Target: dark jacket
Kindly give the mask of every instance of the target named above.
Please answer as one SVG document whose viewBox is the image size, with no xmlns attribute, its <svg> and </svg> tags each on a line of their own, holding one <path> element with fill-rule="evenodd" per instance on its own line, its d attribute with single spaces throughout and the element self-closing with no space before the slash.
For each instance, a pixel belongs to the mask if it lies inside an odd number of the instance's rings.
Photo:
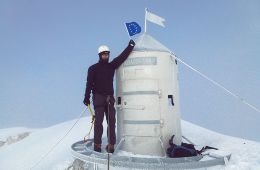
<svg viewBox="0 0 260 170">
<path fill-rule="evenodd" d="M 85 94 L 85 98 L 89 99 L 90 97 L 91 89 L 93 94 L 97 94 L 95 93 L 106 95 L 113 95 L 114 93 L 113 85 L 113 81 L 115 70 L 116 69 L 124 62 L 132 51 L 134 47 L 130 45 L 128 45 L 123 52 L 109 63 L 108 61 L 105 61 L 100 58 L 99 62 L 89 67 L 88 72 L 86 87 Z"/>
</svg>

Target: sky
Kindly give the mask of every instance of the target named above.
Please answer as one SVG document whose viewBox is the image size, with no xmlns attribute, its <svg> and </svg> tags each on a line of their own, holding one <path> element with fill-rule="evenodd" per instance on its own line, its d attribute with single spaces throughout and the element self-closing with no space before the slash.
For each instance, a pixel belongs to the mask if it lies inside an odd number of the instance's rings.
<svg viewBox="0 0 260 170">
<path fill-rule="evenodd" d="M 134 21 L 138 23 L 144 30 L 144 9 L 148 8 L 152 12 L 166 19 L 165 29 L 152 23 L 147 23 L 147 33 L 152 36 L 174 52 L 184 61 L 245 99 L 256 107 L 260 108 L 260 47 L 260 0 L 220 0 L 216 1 L 198 0 L 194 1 L 182 0 L 167 0 L 163 1 L 155 0 L 141 0 L 123 1 L 116 0 L 104 1 L 98 0 L 94 1 L 80 0 L 76 1 L 62 0 L 0 0 L 0 121 L 0 128 L 19 126 L 34 128 L 46 127 L 78 117 L 84 107 L 82 103 L 84 95 L 87 72 L 88 67 L 98 61 L 97 48 L 104 43 L 111 48 L 111 59 L 117 56 L 126 46 L 129 40 L 124 23 Z M 189 69 L 180 63 L 179 65 L 181 114 L 182 119 L 212 130 L 229 135 L 260 141 L 259 125 L 260 119 L 260 113 L 253 110 Z"/>
</svg>

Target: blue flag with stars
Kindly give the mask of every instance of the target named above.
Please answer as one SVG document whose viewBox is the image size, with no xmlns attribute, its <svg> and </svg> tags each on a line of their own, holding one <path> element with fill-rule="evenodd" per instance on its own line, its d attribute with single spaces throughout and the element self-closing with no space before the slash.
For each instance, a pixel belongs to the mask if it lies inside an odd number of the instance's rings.
<svg viewBox="0 0 260 170">
<path fill-rule="evenodd" d="M 126 23 L 125 22 L 126 26 L 129 36 L 132 36 L 141 32 L 141 27 L 135 22 L 129 22 L 131 23 Z"/>
</svg>

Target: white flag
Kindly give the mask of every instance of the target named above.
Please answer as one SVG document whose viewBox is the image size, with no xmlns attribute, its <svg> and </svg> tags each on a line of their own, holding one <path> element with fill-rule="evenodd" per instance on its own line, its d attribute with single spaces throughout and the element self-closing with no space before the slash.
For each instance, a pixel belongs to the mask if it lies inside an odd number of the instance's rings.
<svg viewBox="0 0 260 170">
<path fill-rule="evenodd" d="M 154 23 L 159 25 L 163 27 L 165 27 L 164 23 L 162 23 L 166 20 L 165 19 L 152 13 L 148 11 L 146 11 L 146 20 L 147 20 Z"/>
</svg>

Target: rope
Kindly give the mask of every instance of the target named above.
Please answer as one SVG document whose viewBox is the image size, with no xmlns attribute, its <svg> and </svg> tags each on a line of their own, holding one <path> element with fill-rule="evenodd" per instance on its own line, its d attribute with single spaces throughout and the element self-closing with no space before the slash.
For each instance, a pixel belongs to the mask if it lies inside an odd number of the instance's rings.
<svg viewBox="0 0 260 170">
<path fill-rule="evenodd" d="M 95 115 L 90 106 L 90 104 L 87 105 L 89 106 L 87 106 L 91 114 L 91 126 L 89 132 L 88 131 L 87 135 L 85 135 L 84 139 L 84 143 L 86 143 L 90 137 L 90 134 L 93 128 L 95 117 Z"/>
<path fill-rule="evenodd" d="M 45 158 L 53 151 L 55 147 L 57 147 L 58 144 L 61 143 L 61 142 L 70 132 L 78 122 L 81 118 L 82 117 L 84 112 L 86 111 L 87 107 L 80 113 L 80 114 L 75 122 L 72 126 L 66 133 L 66 134 L 59 139 L 51 148 L 48 152 L 41 157 L 30 169 L 33 169 L 35 167 Z"/>
<path fill-rule="evenodd" d="M 260 109 L 259 109 L 255 106 L 251 104 L 246 100 L 238 95 L 229 90 L 219 83 L 215 81 L 199 71 L 176 56 L 174 53 L 170 52 L 176 60 L 177 60 L 192 70 L 197 73 L 204 78 L 212 83 L 216 86 L 220 88 L 235 98 L 239 100 L 243 103 L 248 106 L 252 109 L 260 113 Z"/>
</svg>

